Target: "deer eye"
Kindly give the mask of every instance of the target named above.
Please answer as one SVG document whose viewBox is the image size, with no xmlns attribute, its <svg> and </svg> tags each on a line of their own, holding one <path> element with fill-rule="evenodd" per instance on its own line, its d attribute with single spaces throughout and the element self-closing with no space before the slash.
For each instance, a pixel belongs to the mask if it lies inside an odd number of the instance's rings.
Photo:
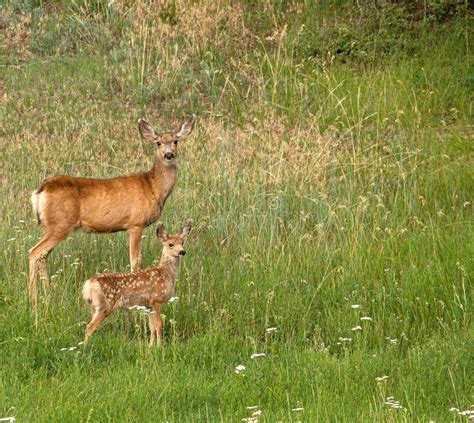
<svg viewBox="0 0 474 423">
<path fill-rule="evenodd" d="M 161 146 L 161 142 L 156 142 L 156 146 L 159 147 Z"/>
<path fill-rule="evenodd" d="M 177 139 L 175 142 L 174 140 L 174 145 L 177 145 L 178 143 Z"/>
<path fill-rule="evenodd" d="M 169 243 L 169 247 L 171 248 L 175 245 L 173 243 Z"/>
</svg>

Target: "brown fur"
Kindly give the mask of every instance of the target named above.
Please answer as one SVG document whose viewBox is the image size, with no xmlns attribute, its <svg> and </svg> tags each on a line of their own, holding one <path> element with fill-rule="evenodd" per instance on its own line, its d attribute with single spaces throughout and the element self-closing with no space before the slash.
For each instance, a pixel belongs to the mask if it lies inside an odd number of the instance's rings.
<svg viewBox="0 0 474 423">
<path fill-rule="evenodd" d="M 35 306 L 37 302 L 36 279 L 36 270 L 38 263 L 41 278 L 47 281 L 47 258 L 53 248 L 75 230 L 82 230 L 86 232 L 106 233 L 128 230 L 130 234 L 130 262 L 132 271 L 139 268 L 141 260 L 141 236 L 144 228 L 158 220 L 162 212 L 164 205 L 176 182 L 177 172 L 176 162 L 178 141 L 188 136 L 193 128 L 195 117 L 193 116 L 184 123 L 179 131 L 159 136 L 144 120 L 139 120 L 139 131 L 145 139 L 157 143 L 155 161 L 151 170 L 143 173 L 109 179 L 78 178 L 67 176 L 58 176 L 46 179 L 32 195 L 33 208 L 38 220 L 44 227 L 44 237 L 29 251 L 30 279 L 30 295 Z"/>
<path fill-rule="evenodd" d="M 149 317 L 150 332 L 150 347 L 156 342 L 160 346 L 162 325 L 161 316 L 161 307 L 168 302 L 173 293 L 178 275 L 180 258 L 185 252 L 183 246 L 184 239 L 189 233 L 191 226 L 190 220 L 181 233 L 173 236 L 167 236 L 162 225 L 158 225 L 157 236 L 163 241 L 163 252 L 158 266 L 129 273 L 111 273 L 99 274 L 86 281 L 83 290 L 83 299 L 91 305 L 92 315 L 92 321 L 87 325 L 84 343 L 87 343 L 88 339 L 102 322 L 116 309 L 132 309 L 137 306 L 144 307 L 152 311 Z"/>
</svg>

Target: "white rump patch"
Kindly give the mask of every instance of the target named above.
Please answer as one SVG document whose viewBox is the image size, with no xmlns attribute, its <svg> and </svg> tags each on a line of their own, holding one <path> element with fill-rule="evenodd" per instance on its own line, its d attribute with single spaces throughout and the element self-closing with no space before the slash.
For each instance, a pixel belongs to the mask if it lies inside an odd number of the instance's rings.
<svg viewBox="0 0 474 423">
<path fill-rule="evenodd" d="M 31 201 L 35 217 L 39 217 L 40 221 L 44 221 L 44 210 L 46 203 L 46 193 L 47 192 L 43 191 L 39 194 L 37 189 L 32 193 L 31 197 Z"/>
</svg>

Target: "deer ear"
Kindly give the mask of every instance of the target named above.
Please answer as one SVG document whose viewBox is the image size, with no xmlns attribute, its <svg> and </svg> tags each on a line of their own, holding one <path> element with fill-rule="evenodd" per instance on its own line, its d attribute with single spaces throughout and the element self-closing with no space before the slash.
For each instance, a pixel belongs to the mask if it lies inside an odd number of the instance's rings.
<svg viewBox="0 0 474 423">
<path fill-rule="evenodd" d="M 159 223 L 157 227 L 156 234 L 159 239 L 163 242 L 167 239 L 167 235 L 163 224 L 161 223 Z"/>
<path fill-rule="evenodd" d="M 193 223 L 191 219 L 190 218 L 184 227 L 182 231 L 182 237 L 187 237 L 189 234 Z"/>
<path fill-rule="evenodd" d="M 181 126 L 181 128 L 176 134 L 177 138 L 182 139 L 183 139 L 189 136 L 193 129 L 196 117 L 195 113 L 192 116 L 187 119 L 185 123 Z"/>
<path fill-rule="evenodd" d="M 151 141 L 155 141 L 157 137 L 157 135 L 155 131 L 143 118 L 138 121 L 138 125 L 139 131 L 142 136 L 145 140 Z"/>
</svg>

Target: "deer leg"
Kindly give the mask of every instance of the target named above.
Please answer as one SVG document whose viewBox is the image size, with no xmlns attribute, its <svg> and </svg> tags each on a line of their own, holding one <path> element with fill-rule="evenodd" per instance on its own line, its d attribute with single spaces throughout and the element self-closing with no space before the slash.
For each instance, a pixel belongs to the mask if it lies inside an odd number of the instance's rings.
<svg viewBox="0 0 474 423">
<path fill-rule="evenodd" d="M 154 327 L 156 334 L 156 343 L 159 347 L 161 344 L 162 328 L 161 309 L 161 305 L 153 305 L 153 309 L 154 313 L 150 316 L 153 316 L 154 322 Z"/>
<path fill-rule="evenodd" d="M 110 315 L 111 311 L 109 311 L 103 308 L 96 308 L 92 317 L 91 322 L 87 325 L 86 330 L 84 341 L 83 340 L 84 344 L 87 344 L 88 340 L 88 339 L 97 329 L 100 324 Z"/>
<path fill-rule="evenodd" d="M 49 281 L 47 267 L 47 263 L 49 255 L 49 251 L 48 253 L 42 255 L 38 260 L 39 271 L 40 281 L 42 281 L 44 290 L 49 288 Z"/>
<path fill-rule="evenodd" d="M 154 318 L 155 320 L 154 314 L 150 314 L 149 317 L 150 336 L 149 346 L 152 347 L 155 341 L 155 331 Z"/>
<path fill-rule="evenodd" d="M 37 307 L 37 288 L 36 284 L 37 268 L 38 262 L 42 263 L 40 271 L 42 275 L 47 277 L 47 259 L 50 251 L 60 242 L 67 237 L 67 233 L 60 236 L 53 234 L 45 234 L 42 240 L 39 241 L 29 252 L 29 294 L 34 306 Z"/>
<path fill-rule="evenodd" d="M 143 230 L 143 227 L 134 227 L 129 230 L 130 238 L 130 243 L 129 247 L 130 251 L 130 259 L 131 271 L 135 271 L 135 270 L 139 269 L 141 262 L 141 238 Z"/>
</svg>

